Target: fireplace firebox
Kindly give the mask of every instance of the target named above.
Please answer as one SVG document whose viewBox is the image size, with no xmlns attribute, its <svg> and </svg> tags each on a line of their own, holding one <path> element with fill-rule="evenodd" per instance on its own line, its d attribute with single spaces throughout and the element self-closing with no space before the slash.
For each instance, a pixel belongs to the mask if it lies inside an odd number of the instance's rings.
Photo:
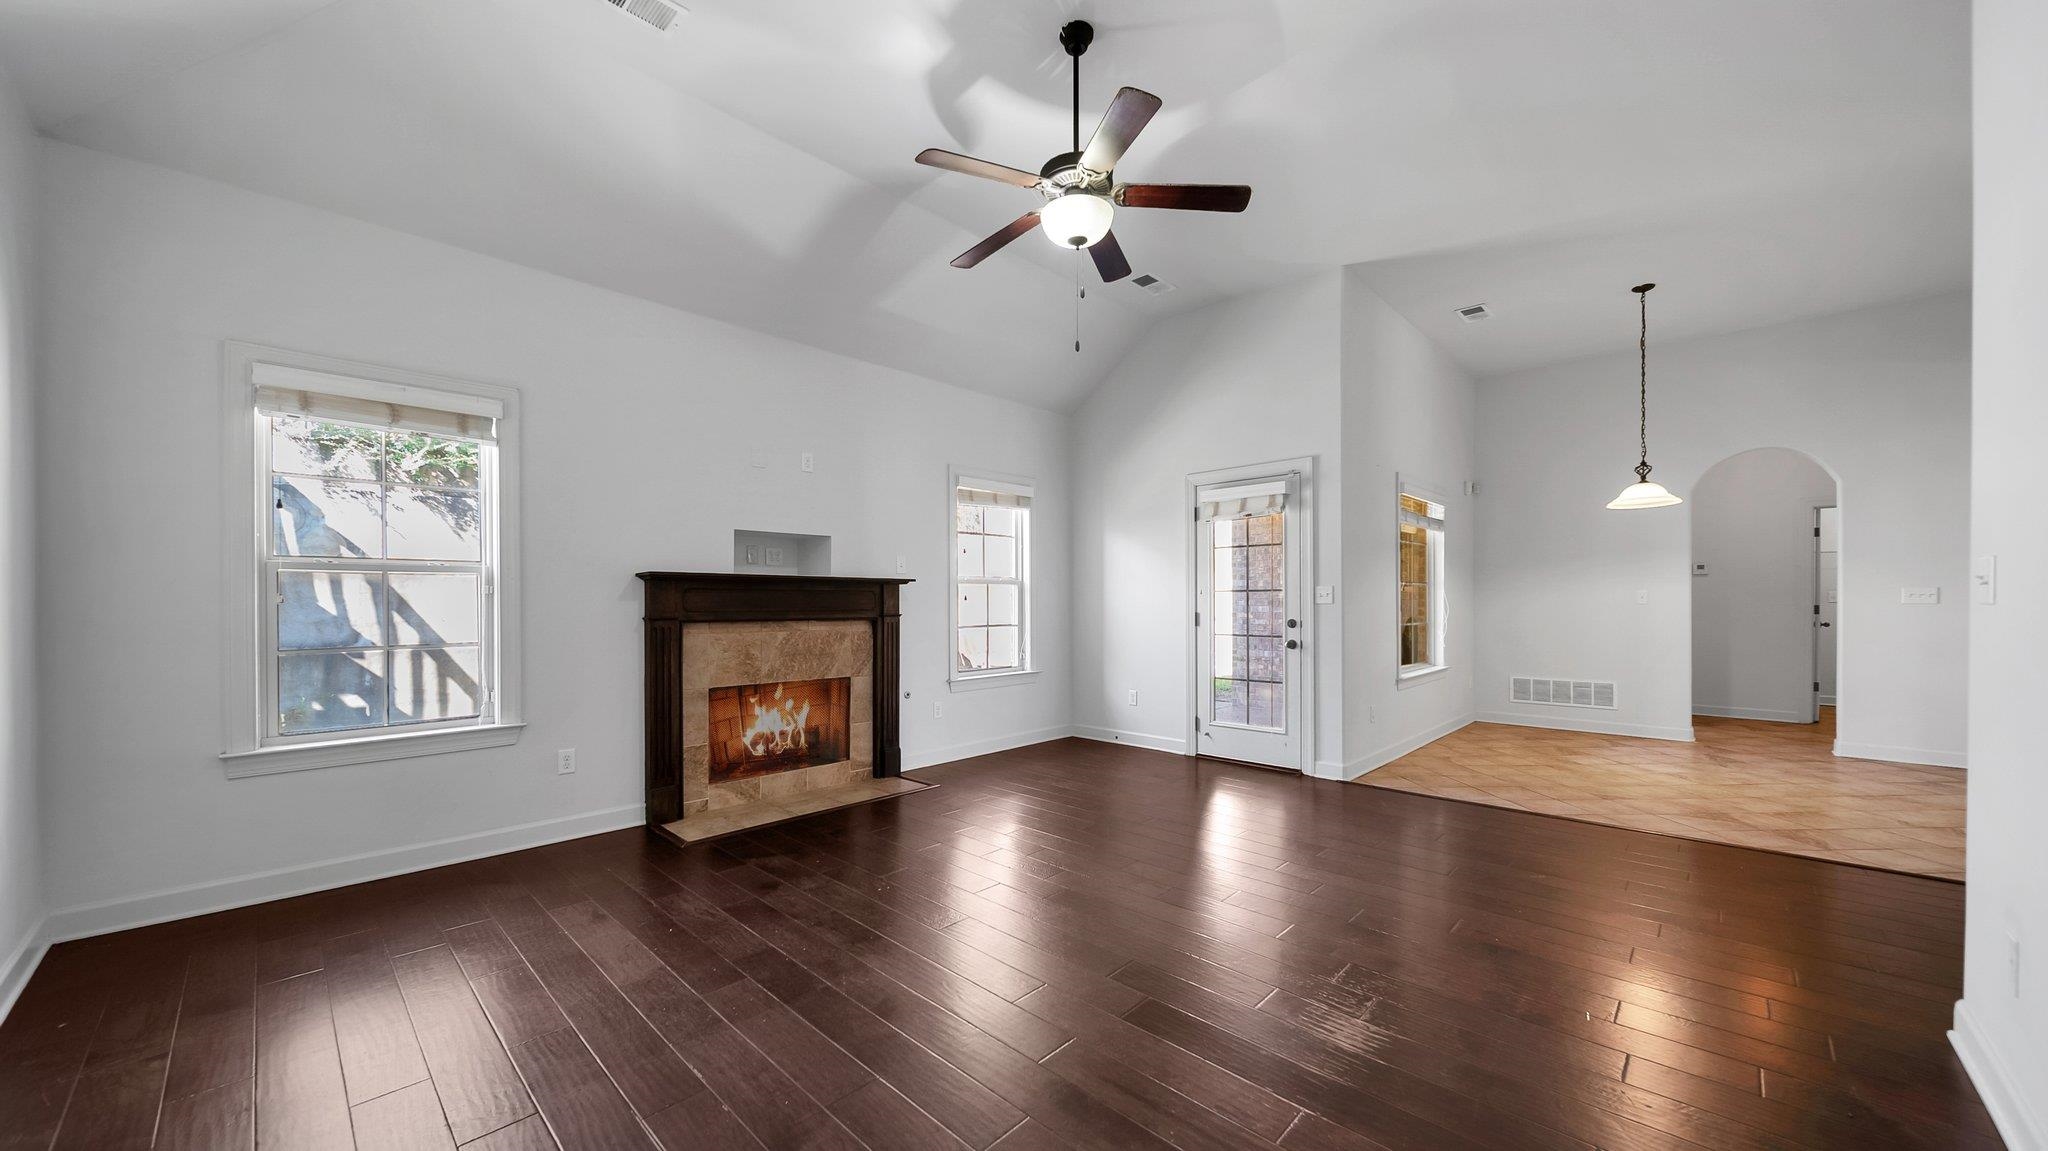
<svg viewBox="0 0 2048 1151">
<path fill-rule="evenodd" d="M 713 687 L 708 692 L 708 780 L 715 783 L 838 762 L 848 759 L 851 677 Z"/>
</svg>

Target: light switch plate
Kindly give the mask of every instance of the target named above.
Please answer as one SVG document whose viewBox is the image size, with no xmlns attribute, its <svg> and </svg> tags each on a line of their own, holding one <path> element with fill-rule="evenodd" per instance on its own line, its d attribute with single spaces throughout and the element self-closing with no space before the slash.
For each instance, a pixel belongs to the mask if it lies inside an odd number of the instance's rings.
<svg viewBox="0 0 2048 1151">
<path fill-rule="evenodd" d="M 1972 579 L 1975 602 L 1990 605 L 1996 603 L 1996 557 L 1991 554 L 1977 557 L 1973 567 Z"/>
<path fill-rule="evenodd" d="M 1636 603 L 1640 605 L 1645 605 L 1649 603 L 1649 593 L 1647 589 L 1639 589 L 1636 593 Z"/>
<path fill-rule="evenodd" d="M 1919 588 L 1901 588 L 1900 603 L 1910 605 L 1932 605 L 1940 603 L 1940 589 L 1936 587 L 1923 587 Z"/>
</svg>

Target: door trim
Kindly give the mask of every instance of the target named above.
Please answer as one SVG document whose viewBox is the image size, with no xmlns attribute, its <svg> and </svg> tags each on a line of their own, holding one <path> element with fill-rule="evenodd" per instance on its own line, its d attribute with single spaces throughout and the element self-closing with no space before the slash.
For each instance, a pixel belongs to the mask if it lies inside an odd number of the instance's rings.
<svg viewBox="0 0 2048 1151">
<path fill-rule="evenodd" d="M 1297 530 L 1290 532 L 1288 577 L 1301 594 L 1297 601 L 1303 644 L 1299 686 L 1302 730 L 1297 743 L 1300 762 L 1290 769 L 1312 777 L 1317 760 L 1317 664 L 1320 652 L 1315 599 L 1317 490 L 1315 482 L 1315 456 L 1306 456 L 1189 473 L 1185 478 L 1181 526 L 1186 535 L 1182 625 L 1189 640 L 1185 647 L 1187 662 L 1183 731 L 1189 758 L 1200 758 L 1200 736 L 1197 723 L 1201 710 L 1202 662 L 1194 613 L 1200 609 L 1199 589 L 1202 533 L 1195 515 L 1198 488 L 1210 485 L 1248 481 L 1293 473 L 1296 481 L 1293 499 L 1298 508 Z"/>
</svg>

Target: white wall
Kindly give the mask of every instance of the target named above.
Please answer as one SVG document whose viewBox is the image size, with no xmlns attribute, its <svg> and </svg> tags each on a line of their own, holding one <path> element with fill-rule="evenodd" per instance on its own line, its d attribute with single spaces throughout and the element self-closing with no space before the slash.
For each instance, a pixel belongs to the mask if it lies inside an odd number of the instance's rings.
<svg viewBox="0 0 2048 1151">
<path fill-rule="evenodd" d="M 47 373 L 39 415 L 44 735 L 49 903 L 65 909 L 199 884 L 178 897 L 53 919 L 52 932 L 116 924 L 139 910 L 164 914 L 503 847 L 514 840 L 638 822 L 642 763 L 639 569 L 729 570 L 734 528 L 830 534 L 838 572 L 888 574 L 907 556 L 903 674 L 905 763 L 915 765 L 1064 733 L 1069 723 L 1066 420 L 1060 416 L 798 345 L 277 199 L 54 142 L 43 147 L 47 298 L 38 333 Z M 228 782 L 218 761 L 223 621 L 218 617 L 221 343 L 231 338 L 521 387 L 523 396 L 526 734 L 516 747 Z M 1034 683 L 950 696 L 947 692 L 948 464 L 970 465 L 1039 479 L 1036 617 L 1043 675 Z M 478 834 L 484 838 L 308 872 L 309 864 Z M 555 748 L 578 748 L 580 772 L 556 776 Z M 798 470 L 801 450 L 817 454 L 814 475 Z M 287 875 L 216 886 L 272 869 Z"/>
<path fill-rule="evenodd" d="M 1472 477 L 1475 384 L 1444 352 L 1351 272 L 1343 282 L 1342 339 L 1344 506 L 1345 691 L 1346 778 L 1380 766 L 1473 719 L 1474 635 L 1473 561 L 1478 534 L 1463 484 Z M 1446 671 L 1397 685 L 1397 560 L 1395 500 L 1397 477 L 1440 493 L 1446 506 Z"/>
<path fill-rule="evenodd" d="M 1971 553 L 1996 556 L 1996 603 L 1970 606 L 1969 789 L 1964 997 L 1956 1013 L 1955 1044 L 2013 1151 L 2048 1149 L 2048 961 L 2048 834 L 2048 760 L 2044 760 L 2041 703 L 2048 686 L 2048 538 L 2040 501 L 2042 446 L 2048 437 L 2048 327 L 2040 318 L 2048 302 L 2048 218 L 2048 73 L 2040 64 L 2048 40 L 2048 7 L 2035 0 L 1978 0 L 1974 7 L 1975 283 Z M 2013 937 L 2019 940 L 2018 988 L 2011 966 Z"/>
<path fill-rule="evenodd" d="M 41 868 L 36 757 L 33 454 L 30 330 L 31 324 L 31 210 L 36 192 L 33 171 L 39 144 L 5 76 L 0 74 L 0 530 L 6 542 L 0 553 L 0 696 L 0 1016 L 4 1014 L 26 973 L 33 931 L 41 917 Z"/>
<path fill-rule="evenodd" d="M 1834 479 L 1809 456 L 1779 447 L 1742 452 L 1712 466 L 1694 487 L 1690 500 L 1693 564 L 1707 563 L 1707 575 L 1692 578 L 1692 713 L 1803 724 L 1812 721 L 1816 682 L 1817 508 L 1835 503 Z"/>
<path fill-rule="evenodd" d="M 1650 455 L 1657 479 L 1684 496 L 1708 466 L 1739 451 L 1772 445 L 1805 451 L 1835 474 L 1843 511 L 1838 752 L 1868 757 L 1960 765 L 1965 751 L 1967 512 L 1969 501 L 1969 295 L 1959 293 L 1673 344 L 1650 343 Z M 1631 477 L 1636 451 L 1636 356 L 1626 352 L 1483 381 L 1479 401 L 1478 709 L 1482 718 L 1689 739 L 1691 710 L 1690 505 L 1640 512 L 1609 512 L 1603 506 Z M 1513 673 L 1615 680 L 1620 710 L 1611 712 L 1510 704 L 1507 681 Z M 1940 586 L 1937 606 L 1902 606 L 1901 587 Z M 1629 301 L 1617 300 L 1617 323 L 1633 321 Z"/>
<path fill-rule="evenodd" d="M 1190 719 L 1188 692 L 1194 630 L 1187 567 L 1192 524 L 1184 486 L 1189 473 L 1305 456 L 1316 458 L 1314 585 L 1339 584 L 1340 548 L 1339 322 L 1341 273 L 1332 273 L 1167 319 L 1146 335 L 1074 416 L 1074 722 L 1085 735 L 1184 752 Z M 1315 759 L 1333 775 L 1342 764 L 1342 604 L 1310 609 L 1318 696 Z M 1135 688 L 1138 706 L 1125 702 Z"/>
</svg>

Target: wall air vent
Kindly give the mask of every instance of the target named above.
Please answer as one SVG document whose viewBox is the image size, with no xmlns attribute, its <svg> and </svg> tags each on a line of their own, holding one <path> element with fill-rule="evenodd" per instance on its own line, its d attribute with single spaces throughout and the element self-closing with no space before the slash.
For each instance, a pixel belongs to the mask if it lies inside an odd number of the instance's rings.
<svg viewBox="0 0 2048 1151">
<path fill-rule="evenodd" d="M 1491 314 L 1486 304 L 1480 303 L 1456 309 L 1458 314 L 1466 323 L 1473 323 L 1489 318 Z"/>
<path fill-rule="evenodd" d="M 1164 294 L 1174 290 L 1174 286 L 1150 274 L 1141 274 L 1129 280 L 1132 284 L 1154 295 Z"/>
<path fill-rule="evenodd" d="M 1615 684 L 1611 682 L 1574 680 L 1517 676 L 1511 678 L 1511 702 L 1606 709 L 1617 709 Z"/>
<path fill-rule="evenodd" d="M 662 0 L 604 0 L 611 6 L 632 16 L 660 32 L 667 33 L 676 19 L 685 11 L 681 6 Z"/>
</svg>

